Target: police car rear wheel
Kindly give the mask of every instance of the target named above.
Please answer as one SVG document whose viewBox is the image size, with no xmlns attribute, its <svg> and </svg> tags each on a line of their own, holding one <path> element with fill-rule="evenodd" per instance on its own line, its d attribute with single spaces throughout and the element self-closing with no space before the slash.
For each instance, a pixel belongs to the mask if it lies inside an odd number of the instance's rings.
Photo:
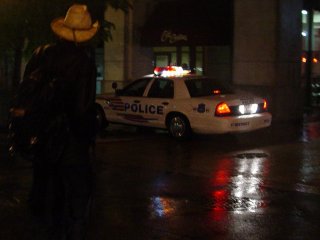
<svg viewBox="0 0 320 240">
<path fill-rule="evenodd" d="M 169 121 L 168 129 L 171 136 L 177 139 L 183 139 L 188 138 L 191 134 L 191 130 L 189 122 L 187 118 L 181 115 L 174 115 Z"/>
</svg>

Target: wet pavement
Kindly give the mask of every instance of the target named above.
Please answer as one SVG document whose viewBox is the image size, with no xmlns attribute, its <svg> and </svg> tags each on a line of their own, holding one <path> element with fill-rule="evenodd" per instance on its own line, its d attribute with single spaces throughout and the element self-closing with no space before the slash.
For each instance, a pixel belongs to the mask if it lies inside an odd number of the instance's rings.
<svg viewBox="0 0 320 240">
<path fill-rule="evenodd" d="M 99 240 L 151 240 L 232 239 L 320 239 L 320 123 L 317 118 L 312 118 L 305 124 L 278 124 L 265 131 L 237 136 L 198 136 L 187 142 L 177 142 L 167 137 L 166 133 L 135 132 L 130 128 L 117 128 L 108 131 L 106 137 L 97 140 L 97 154 L 95 162 L 96 185 L 89 225 L 88 240 Z M 18 159 L 9 161 L 4 156 L 5 139 L 1 138 L 0 183 L 0 239 L 8 240 L 47 239 L 44 226 L 40 223 L 33 221 L 26 205 L 31 179 L 31 164 Z"/>
</svg>

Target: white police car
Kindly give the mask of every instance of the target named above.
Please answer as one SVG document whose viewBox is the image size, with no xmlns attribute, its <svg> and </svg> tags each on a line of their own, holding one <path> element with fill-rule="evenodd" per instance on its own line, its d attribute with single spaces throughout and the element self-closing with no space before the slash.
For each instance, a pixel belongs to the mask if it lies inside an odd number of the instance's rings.
<svg viewBox="0 0 320 240">
<path fill-rule="evenodd" d="M 241 95 L 235 94 L 228 88 L 214 79 L 188 74 L 180 67 L 175 67 L 171 66 L 164 68 L 155 68 L 155 75 L 150 75 L 134 81 L 123 89 L 116 90 L 115 96 L 103 95 L 97 96 L 96 102 L 101 108 L 101 112 L 99 116 L 104 118 L 109 123 L 118 123 L 167 129 L 172 137 L 179 138 L 185 138 L 191 135 L 191 133 L 214 134 L 251 131 L 270 126 L 272 117 L 267 110 L 267 100 L 249 94 Z"/>
</svg>

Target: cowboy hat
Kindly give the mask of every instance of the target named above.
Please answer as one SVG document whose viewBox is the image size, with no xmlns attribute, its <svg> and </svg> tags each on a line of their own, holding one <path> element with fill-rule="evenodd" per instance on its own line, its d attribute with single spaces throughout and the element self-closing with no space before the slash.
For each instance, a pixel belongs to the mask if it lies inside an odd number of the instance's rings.
<svg viewBox="0 0 320 240">
<path fill-rule="evenodd" d="M 99 22 L 97 21 L 92 25 L 92 20 L 89 12 L 86 5 L 74 4 L 68 10 L 65 17 L 62 17 L 55 19 L 51 22 L 51 28 L 54 33 L 65 40 L 77 42 L 84 42 L 89 40 L 95 35 L 98 30 L 99 26 Z"/>
</svg>

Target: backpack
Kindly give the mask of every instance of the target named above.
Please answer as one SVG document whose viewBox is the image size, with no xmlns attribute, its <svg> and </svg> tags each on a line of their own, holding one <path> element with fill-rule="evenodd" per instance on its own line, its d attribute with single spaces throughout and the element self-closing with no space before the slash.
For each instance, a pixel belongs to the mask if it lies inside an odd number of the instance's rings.
<svg viewBox="0 0 320 240">
<path fill-rule="evenodd" d="M 21 157 L 30 161 L 35 161 L 38 154 L 42 151 L 52 151 L 51 157 L 51 161 L 55 161 L 62 150 L 55 146 L 63 146 L 58 142 L 62 132 L 67 133 L 66 124 L 66 118 L 63 114 L 58 115 L 54 115 L 48 111 L 54 103 L 57 92 L 57 79 L 49 74 L 44 68 L 43 66 L 40 66 L 30 73 L 19 86 L 17 91 L 13 98 L 13 100 L 9 112 L 9 132 L 8 136 L 9 144 L 9 152 L 11 156 L 20 155 Z M 55 149 L 47 149 L 48 147 L 52 148 L 55 147 Z"/>
</svg>

